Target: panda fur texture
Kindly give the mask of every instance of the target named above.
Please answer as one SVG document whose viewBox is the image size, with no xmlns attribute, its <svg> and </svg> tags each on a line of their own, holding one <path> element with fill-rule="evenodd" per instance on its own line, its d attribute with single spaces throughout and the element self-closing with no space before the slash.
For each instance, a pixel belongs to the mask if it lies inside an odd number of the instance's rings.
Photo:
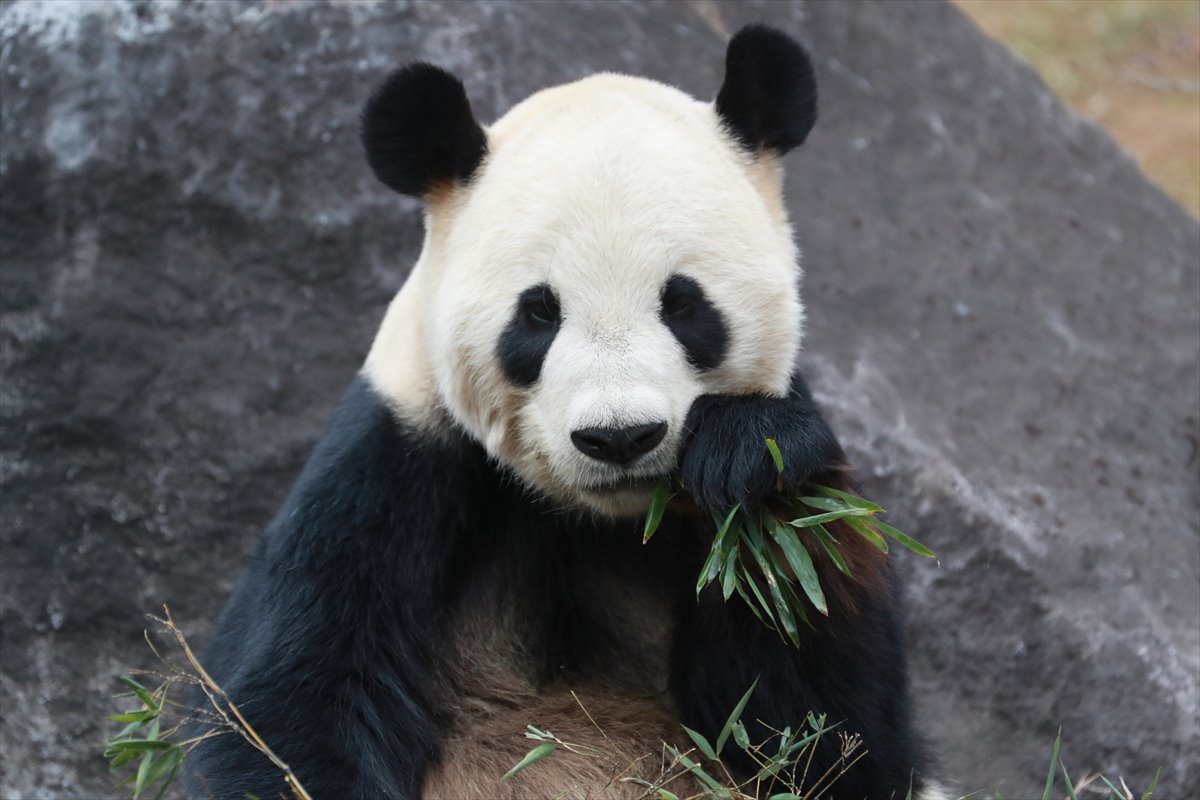
<svg viewBox="0 0 1200 800">
<path fill-rule="evenodd" d="M 852 533 L 840 538 L 854 578 L 817 559 L 832 607 L 828 619 L 815 615 L 798 650 L 711 587 L 697 601 L 693 585 L 714 533 L 705 510 L 757 504 L 777 479 L 763 438 L 775 437 L 788 467 L 781 484 L 794 491 L 809 479 L 848 487 L 843 453 L 796 369 L 803 322 L 798 258 L 782 197 L 782 155 L 804 142 L 817 117 L 812 63 L 800 45 L 774 29 L 751 25 L 729 43 L 724 83 L 713 104 L 649 80 L 606 73 L 534 94 L 486 129 L 475 120 L 460 80 L 432 65 L 416 63 L 391 74 L 363 110 L 362 135 L 369 164 L 385 185 L 424 200 L 426 232 L 420 259 L 390 307 L 361 373 L 349 388 L 284 505 L 262 538 L 213 634 L 205 659 L 212 675 L 315 798 L 641 797 L 644 791 L 595 761 L 561 752 L 501 784 L 498 779 L 531 745 L 521 735 L 527 723 L 638 761 L 631 775 L 657 776 L 662 741 L 681 742 L 680 722 L 714 739 L 742 692 L 759 680 L 743 716 L 755 741 L 818 712 L 863 736 L 868 753 L 834 785 L 836 798 L 937 797 L 910 722 L 902 627 L 887 559 Z M 190 758 L 192 792 L 217 798 L 276 797 L 284 788 L 279 770 L 237 735 L 205 740 Z M 677 474 L 690 497 L 673 503 L 656 537 L 643 546 L 640 528 L 656 481 Z M 809 771 L 819 776 L 837 759 L 837 736 L 826 736 Z M 603 737 L 582 713 L 572 691 L 604 731 Z"/>
</svg>

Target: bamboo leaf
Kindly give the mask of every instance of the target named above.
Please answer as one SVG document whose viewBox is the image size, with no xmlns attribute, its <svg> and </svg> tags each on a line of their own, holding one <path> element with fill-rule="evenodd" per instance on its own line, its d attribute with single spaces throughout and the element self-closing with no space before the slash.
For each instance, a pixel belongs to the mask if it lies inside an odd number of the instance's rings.
<svg viewBox="0 0 1200 800">
<path fill-rule="evenodd" d="M 556 748 L 556 744 L 551 741 L 541 744 L 529 751 L 523 759 L 501 777 L 501 781 L 506 781 L 536 762 L 548 757 L 553 754 Z"/>
<path fill-rule="evenodd" d="M 921 555 L 932 558 L 936 558 L 935 553 L 925 546 L 906 534 L 892 526 L 878 519 L 874 519 L 869 525 L 873 527 L 894 539 L 903 546 L 912 551 Z"/>
<path fill-rule="evenodd" d="M 1053 751 L 1048 774 L 1043 795 L 1043 800 L 1053 800 L 1053 791 L 1055 775 L 1057 770 L 1057 766 L 1061 742 L 1061 729 L 1060 727 L 1053 746 Z"/>
<path fill-rule="evenodd" d="M 799 502 L 808 507 L 820 509 L 827 511 L 852 511 L 856 508 L 838 500 L 824 497 L 807 496 L 799 497 Z"/>
<path fill-rule="evenodd" d="M 752 591 L 760 606 L 766 613 L 773 628 L 776 623 L 775 616 L 770 604 L 766 600 L 752 575 L 743 567 L 741 574 L 742 581 L 750 586 Z"/>
<path fill-rule="evenodd" d="M 172 765 L 170 770 L 163 780 L 159 790 L 155 797 L 155 800 L 162 800 L 168 790 L 177 776 L 181 766 L 183 757 L 183 752 L 179 750 L 172 751 L 171 755 L 178 755 L 178 757 Z"/>
<path fill-rule="evenodd" d="M 731 547 L 723 565 L 721 569 L 722 587 L 723 600 L 728 601 L 736 588 L 738 580 L 735 567 L 737 562 L 739 553 L 735 542 L 733 547 Z"/>
<path fill-rule="evenodd" d="M 166 750 L 176 746 L 168 741 L 151 739 L 128 739 L 126 740 L 109 742 L 108 746 L 110 751 L 118 752 L 128 752 L 126 751 L 143 752 L 149 750 Z"/>
<path fill-rule="evenodd" d="M 782 455 L 775 439 L 766 437 L 765 442 L 776 467 L 778 474 L 782 475 L 784 471 L 785 467 Z"/>
<path fill-rule="evenodd" d="M 147 777 L 154 762 L 156 757 L 154 752 L 148 750 L 145 754 L 140 764 L 135 777 L 133 792 L 133 799 L 137 799 L 145 787 Z"/>
<path fill-rule="evenodd" d="M 686 755 L 674 747 L 667 745 L 667 749 L 671 754 L 675 758 L 689 771 L 693 773 L 700 781 L 706 785 L 711 792 L 723 797 L 727 797 L 728 793 L 720 784 L 710 776 L 697 764 Z"/>
<path fill-rule="evenodd" d="M 709 759 L 715 761 L 717 760 L 717 756 L 712 746 L 702 734 L 686 726 L 680 725 L 696 745 L 699 750 Z"/>
<path fill-rule="evenodd" d="M 728 718 L 717 739 L 715 751 L 718 756 L 723 750 L 723 748 L 736 723 L 738 723 L 743 712 L 757 685 L 758 679 L 757 677 L 739 701 Z"/>
<path fill-rule="evenodd" d="M 735 744 L 744 751 L 749 751 L 750 745 L 749 736 L 743 723 L 739 720 L 734 724 L 732 734 Z"/>
<path fill-rule="evenodd" d="M 1162 767 L 1158 768 L 1150 786 L 1142 796 L 1141 800 L 1152 800 L 1153 793 L 1156 789 L 1162 774 Z"/>
<path fill-rule="evenodd" d="M 714 541 L 713 545 L 707 558 L 701 570 L 696 586 L 696 594 L 698 599 L 701 592 L 712 580 L 720 566 L 718 542 Z"/>
<path fill-rule="evenodd" d="M 850 517 L 846 517 L 845 521 L 854 531 L 868 540 L 878 549 L 883 553 L 887 553 L 889 549 L 886 541 L 878 532 L 871 528 L 862 520 Z"/>
<path fill-rule="evenodd" d="M 123 682 L 130 686 L 136 696 L 144 703 L 147 708 L 157 711 L 159 707 L 157 703 L 148 689 L 130 676 L 123 675 L 118 678 Z"/>
<path fill-rule="evenodd" d="M 1069 800 L 1078 800 L 1074 787 L 1074 785 L 1070 778 L 1069 774 L 1061 757 L 1058 762 L 1066 783 L 1067 792 Z"/>
<path fill-rule="evenodd" d="M 836 547 L 836 540 L 823 525 L 818 524 L 811 528 L 812 533 L 836 567 L 845 575 L 850 576 L 850 571 L 844 559 Z"/>
<path fill-rule="evenodd" d="M 853 509 L 845 508 L 835 511 L 831 511 L 820 514 L 803 517 L 786 522 L 786 524 L 796 527 L 812 527 L 816 525 L 852 516 L 865 517 L 869 517 L 870 513 L 860 509 Z"/>
<path fill-rule="evenodd" d="M 821 485 L 810 484 L 809 488 L 818 493 L 834 499 L 841 500 L 849 505 L 871 511 L 875 513 L 881 513 L 885 510 L 880 506 L 858 495 Z"/>
<path fill-rule="evenodd" d="M 770 529 L 771 535 L 783 553 L 792 571 L 809 600 L 822 615 L 828 616 L 827 602 L 820 586 L 819 579 L 810 555 L 799 539 L 795 532 L 776 522 Z"/>
<path fill-rule="evenodd" d="M 664 478 L 657 486 L 653 495 L 645 524 L 643 538 L 643 544 L 647 543 L 659 527 L 668 503 L 674 497 L 670 481 Z"/>
<path fill-rule="evenodd" d="M 770 628 L 771 623 L 767 622 L 759 611 L 754 602 L 744 589 L 740 580 L 735 585 L 735 589 L 740 596 L 757 618 Z"/>
</svg>

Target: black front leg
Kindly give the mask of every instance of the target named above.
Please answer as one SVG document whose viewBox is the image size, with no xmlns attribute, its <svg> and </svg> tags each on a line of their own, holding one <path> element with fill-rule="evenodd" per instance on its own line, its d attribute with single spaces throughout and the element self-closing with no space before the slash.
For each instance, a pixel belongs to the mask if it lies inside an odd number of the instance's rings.
<svg viewBox="0 0 1200 800">
<path fill-rule="evenodd" d="M 436 441 L 399 423 L 362 377 L 348 390 L 325 434 L 274 522 L 268 529 L 217 626 L 204 658 L 208 670 L 275 753 L 289 764 L 312 796 L 380 800 L 417 799 L 426 767 L 438 754 L 440 725 L 433 669 L 452 558 L 469 521 L 469 498 L 479 495 L 470 478 L 482 457 L 466 442 Z M 252 793 L 264 798 L 286 794 L 279 769 L 238 735 L 229 733 L 204 741 L 188 760 L 194 794 L 231 800 Z"/>
<path fill-rule="evenodd" d="M 886 560 L 852 532 L 830 528 L 841 540 L 856 579 L 849 579 L 818 562 L 827 594 L 836 597 L 829 618 L 810 612 L 811 626 L 801 626 L 799 649 L 757 619 L 737 596 L 725 603 L 717 585 L 708 586 L 698 603 L 690 588 L 679 601 L 669 683 L 683 723 L 714 740 L 742 694 L 758 679 L 757 687 L 742 716 L 753 743 L 765 742 L 775 730 L 803 728 L 808 713 L 825 714 L 840 732 L 861 734 L 868 754 L 837 781 L 832 796 L 876 800 L 905 797 L 910 785 L 919 793 L 918 748 L 909 721 L 902 625 Z M 682 485 L 702 507 L 721 512 L 739 502 L 754 508 L 779 480 L 782 490 L 796 492 L 809 478 L 847 489 L 842 448 L 818 411 L 802 378 L 797 374 L 786 398 L 705 396 L 696 401 L 687 421 L 690 434 L 682 460 Z M 841 742 L 836 731 L 821 738 L 809 771 L 809 784 L 839 762 Z M 723 755 L 747 777 L 758 767 L 731 743 Z M 768 437 L 776 439 L 786 467 L 781 477 L 763 441 Z"/>
<path fill-rule="evenodd" d="M 780 482 L 784 490 L 795 491 L 817 473 L 840 468 L 844 461 L 842 450 L 829 426 L 820 414 L 801 375 L 796 373 L 787 396 L 779 398 L 762 395 L 704 395 L 697 399 L 690 410 L 686 423 L 689 435 L 683 446 L 680 475 L 684 488 L 701 507 L 723 513 L 738 503 L 754 508 Z M 783 457 L 784 471 L 780 476 L 765 442 L 767 438 L 775 439 Z"/>
</svg>

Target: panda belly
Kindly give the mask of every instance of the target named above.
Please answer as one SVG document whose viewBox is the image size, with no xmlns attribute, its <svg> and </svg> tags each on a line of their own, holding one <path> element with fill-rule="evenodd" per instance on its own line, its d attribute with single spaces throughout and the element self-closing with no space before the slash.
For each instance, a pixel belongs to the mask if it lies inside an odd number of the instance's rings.
<svg viewBox="0 0 1200 800">
<path fill-rule="evenodd" d="M 426 773 L 423 796 L 445 800 L 548 797 L 580 798 L 645 796 L 645 787 L 623 778 L 653 781 L 661 775 L 663 742 L 678 743 L 680 731 L 666 693 L 675 583 L 655 567 L 655 547 L 642 548 L 637 530 L 596 530 L 585 524 L 579 529 L 505 531 L 459 571 L 457 596 L 446 629 L 451 632 L 438 665 L 441 701 L 446 717 L 440 758 Z M 504 782 L 499 779 L 539 743 L 524 736 L 527 724 L 552 733 L 575 750 L 563 748 Z"/>
</svg>

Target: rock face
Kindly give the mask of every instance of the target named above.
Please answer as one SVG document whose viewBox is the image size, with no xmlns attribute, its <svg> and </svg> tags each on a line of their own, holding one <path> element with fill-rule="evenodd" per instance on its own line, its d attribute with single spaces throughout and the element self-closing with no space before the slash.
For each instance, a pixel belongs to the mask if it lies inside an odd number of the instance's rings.
<svg viewBox="0 0 1200 800">
<path fill-rule="evenodd" d="M 1192 796 L 1200 789 L 1200 514 L 1200 320 L 1200 226 L 1153 186 L 1104 133 L 1067 112 L 1025 67 L 948 6 L 936 3 L 364 4 L 41 4 L 22 1 L 2 6 L 0 179 L 2 586 L 0 590 L 0 792 L 5 798 L 116 796 L 94 744 L 105 735 L 116 673 L 151 662 L 140 639 L 144 615 L 166 601 L 196 641 L 202 642 L 252 542 L 281 500 L 421 245 L 418 208 L 374 183 L 355 140 L 358 106 L 389 68 L 420 57 L 462 74 L 480 117 L 491 119 L 533 90 L 606 69 L 646 75 L 710 97 L 719 86 L 725 33 L 759 19 L 798 33 L 813 46 L 822 92 L 821 120 L 808 144 L 789 159 L 788 203 L 805 253 L 809 376 L 871 494 L 941 555 L 941 565 L 900 557 L 908 578 L 912 672 L 918 710 L 948 776 L 962 792 L 999 786 L 1006 798 L 1038 795 L 1058 727 L 1073 776 L 1100 769 L 1140 789 L 1162 765 L 1161 798 Z"/>
</svg>

